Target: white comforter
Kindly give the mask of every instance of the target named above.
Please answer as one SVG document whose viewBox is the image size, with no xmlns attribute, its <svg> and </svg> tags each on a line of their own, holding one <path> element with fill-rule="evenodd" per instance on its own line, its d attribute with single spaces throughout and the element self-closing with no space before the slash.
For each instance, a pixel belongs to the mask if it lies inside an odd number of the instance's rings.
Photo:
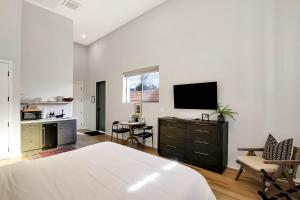
<svg viewBox="0 0 300 200">
<path fill-rule="evenodd" d="M 212 200 L 216 199 L 205 179 L 197 172 L 189 168 L 177 163 L 116 144 L 107 142 L 46 158 L 29 161 L 24 161 L 11 165 L 5 166 L 0 168 L 0 199 L 3 200 L 124 200 Z"/>
</svg>

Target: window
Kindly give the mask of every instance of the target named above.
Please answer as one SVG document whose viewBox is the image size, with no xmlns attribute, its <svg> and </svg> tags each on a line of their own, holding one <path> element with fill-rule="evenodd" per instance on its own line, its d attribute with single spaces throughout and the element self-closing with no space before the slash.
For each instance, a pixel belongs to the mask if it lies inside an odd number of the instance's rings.
<svg viewBox="0 0 300 200">
<path fill-rule="evenodd" d="M 159 102 L 159 70 L 158 66 L 154 66 L 156 67 L 151 67 L 124 73 L 123 86 L 124 84 L 123 97 L 123 102 L 128 103 L 150 102 Z"/>
</svg>

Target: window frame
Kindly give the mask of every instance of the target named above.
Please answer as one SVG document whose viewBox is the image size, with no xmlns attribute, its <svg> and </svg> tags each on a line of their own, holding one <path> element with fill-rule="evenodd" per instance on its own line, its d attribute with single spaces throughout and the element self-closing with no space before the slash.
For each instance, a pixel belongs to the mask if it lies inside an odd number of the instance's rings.
<svg viewBox="0 0 300 200">
<path fill-rule="evenodd" d="M 158 85 L 158 91 L 160 91 L 160 77 L 159 66 L 155 66 L 153 67 L 145 68 L 132 71 L 123 73 L 123 103 L 129 104 L 142 103 L 159 103 L 160 101 L 160 94 L 158 97 L 157 101 L 144 101 L 144 83 L 143 78 L 145 74 L 154 73 L 158 73 L 159 84 Z M 130 94 L 128 88 L 128 77 L 132 77 L 133 76 L 140 76 L 141 92 L 141 97 L 139 101 L 130 101 Z"/>
</svg>

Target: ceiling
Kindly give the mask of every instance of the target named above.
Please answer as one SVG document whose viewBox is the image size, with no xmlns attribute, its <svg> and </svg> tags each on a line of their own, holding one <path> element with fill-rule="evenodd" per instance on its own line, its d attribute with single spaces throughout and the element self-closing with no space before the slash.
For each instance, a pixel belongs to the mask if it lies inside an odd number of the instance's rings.
<svg viewBox="0 0 300 200">
<path fill-rule="evenodd" d="M 143 14 L 166 1 L 167 0 L 73 0 L 81 5 L 75 10 L 69 8 L 64 5 L 65 0 L 26 0 L 26 1 L 47 9 L 66 17 L 72 19 L 74 23 L 74 41 L 81 44 L 85 45 L 89 45 L 106 35 Z"/>
</svg>

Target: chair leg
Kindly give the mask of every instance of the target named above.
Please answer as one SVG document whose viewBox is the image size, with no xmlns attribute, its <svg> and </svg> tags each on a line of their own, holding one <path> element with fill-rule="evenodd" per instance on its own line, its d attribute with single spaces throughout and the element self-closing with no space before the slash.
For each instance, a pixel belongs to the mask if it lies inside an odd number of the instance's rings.
<svg viewBox="0 0 300 200">
<path fill-rule="evenodd" d="M 111 142 L 113 139 L 113 131 L 111 134 Z"/>
<path fill-rule="evenodd" d="M 119 133 L 115 134 L 117 135 L 117 144 L 118 142 L 118 137 Z"/>
<path fill-rule="evenodd" d="M 235 181 L 237 181 L 241 175 L 243 171 L 243 167 L 241 166 L 235 179 Z"/>
</svg>

